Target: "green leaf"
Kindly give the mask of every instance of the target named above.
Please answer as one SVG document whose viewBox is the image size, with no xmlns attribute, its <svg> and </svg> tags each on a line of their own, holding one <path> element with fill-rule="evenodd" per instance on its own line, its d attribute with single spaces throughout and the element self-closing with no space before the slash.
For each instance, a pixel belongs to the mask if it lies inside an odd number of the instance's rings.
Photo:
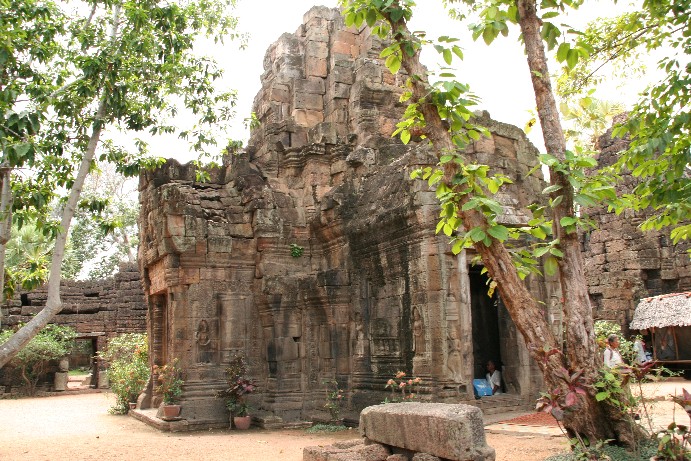
<svg viewBox="0 0 691 461">
<path fill-rule="evenodd" d="M 606 391 L 601 392 L 597 393 L 595 397 L 598 402 L 608 399 L 610 395 L 610 392 Z"/>
<path fill-rule="evenodd" d="M 370 9 L 367 11 L 366 18 L 366 22 L 369 27 L 373 27 L 377 20 L 377 13 L 375 9 Z"/>
<path fill-rule="evenodd" d="M 556 184 L 546 187 L 547 188 L 543 189 L 542 194 L 546 194 L 544 195 L 550 194 L 557 191 L 561 189 L 563 187 L 560 185 Z"/>
<path fill-rule="evenodd" d="M 549 251 L 552 255 L 559 258 L 563 258 L 564 257 L 564 253 L 562 251 L 555 247 L 551 247 Z"/>
<path fill-rule="evenodd" d="M 20 143 L 15 145 L 14 144 L 13 148 L 17 156 L 21 159 L 29 152 L 31 148 L 31 144 L 29 143 Z"/>
<path fill-rule="evenodd" d="M 496 239 L 502 242 L 506 241 L 509 236 L 509 230 L 505 226 L 501 225 L 495 225 L 487 229 L 487 233 Z"/>
<path fill-rule="evenodd" d="M 566 227 L 571 226 L 577 223 L 578 219 L 574 217 L 568 216 L 564 217 L 560 219 L 560 224 L 562 227 Z"/>
<path fill-rule="evenodd" d="M 468 232 L 467 236 L 474 242 L 479 242 L 485 239 L 486 238 L 486 234 L 481 228 L 477 227 L 475 227 Z"/>
<path fill-rule="evenodd" d="M 483 31 L 482 30 L 482 35 L 484 42 L 489 46 L 496 37 L 496 34 L 493 28 L 489 27 L 485 27 Z"/>
<path fill-rule="evenodd" d="M 537 248 L 536 248 L 534 252 L 534 256 L 539 258 L 540 257 L 548 253 L 550 248 L 549 246 L 541 246 Z"/>
<path fill-rule="evenodd" d="M 577 50 L 571 49 L 567 51 L 566 59 L 567 65 L 569 69 L 573 69 L 576 65 L 578 63 L 579 57 L 580 56 Z"/>
<path fill-rule="evenodd" d="M 556 274 L 558 269 L 558 262 L 556 258 L 552 256 L 550 256 L 545 259 L 545 270 L 546 274 L 551 276 Z"/>
<path fill-rule="evenodd" d="M 399 70 L 401 66 L 401 60 L 399 56 L 395 54 L 392 54 L 386 59 L 385 64 L 389 70 L 392 74 L 396 74 Z"/>
<path fill-rule="evenodd" d="M 559 47 L 557 51 L 557 58 L 558 62 L 562 62 L 566 60 L 568 52 L 569 52 L 570 48 L 570 44 L 568 43 L 562 43 Z"/>
<path fill-rule="evenodd" d="M 451 65 L 452 63 L 452 53 L 450 49 L 444 49 L 443 52 L 443 58 L 447 65 Z"/>
<path fill-rule="evenodd" d="M 411 134 L 409 130 L 402 130 L 400 134 L 400 138 L 403 143 L 403 144 L 407 145 L 409 142 L 411 138 Z"/>
</svg>

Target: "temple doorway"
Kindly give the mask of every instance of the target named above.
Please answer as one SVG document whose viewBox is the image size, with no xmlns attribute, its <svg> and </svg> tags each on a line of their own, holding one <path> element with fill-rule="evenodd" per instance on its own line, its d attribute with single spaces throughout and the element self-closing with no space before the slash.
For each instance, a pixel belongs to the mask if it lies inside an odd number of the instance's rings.
<svg viewBox="0 0 691 461">
<path fill-rule="evenodd" d="M 484 378 L 486 373 L 486 365 L 489 360 L 495 361 L 497 369 L 501 370 L 501 356 L 499 318 L 499 302 L 496 289 L 492 294 L 491 298 L 488 294 L 489 286 L 488 278 L 486 274 L 481 273 L 482 266 L 469 266 L 469 275 L 471 298 L 472 329 L 473 345 L 473 358 L 474 362 L 473 373 L 474 378 Z"/>
</svg>

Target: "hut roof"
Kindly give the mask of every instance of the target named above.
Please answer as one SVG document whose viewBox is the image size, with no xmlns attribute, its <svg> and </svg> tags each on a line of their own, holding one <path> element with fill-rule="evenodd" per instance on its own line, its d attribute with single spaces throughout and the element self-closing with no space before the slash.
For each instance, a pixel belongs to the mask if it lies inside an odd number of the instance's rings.
<svg viewBox="0 0 691 461">
<path fill-rule="evenodd" d="M 633 318 L 630 324 L 630 328 L 638 330 L 654 327 L 659 328 L 671 326 L 687 326 L 691 325 L 691 292 L 684 292 L 680 293 L 674 293 L 641 299 L 635 310 Z"/>
</svg>

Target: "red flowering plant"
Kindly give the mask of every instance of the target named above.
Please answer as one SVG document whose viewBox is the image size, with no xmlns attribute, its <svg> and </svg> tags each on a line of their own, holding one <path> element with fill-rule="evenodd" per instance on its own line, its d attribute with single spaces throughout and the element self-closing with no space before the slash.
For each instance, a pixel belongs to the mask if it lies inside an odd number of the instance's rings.
<svg viewBox="0 0 691 461">
<path fill-rule="evenodd" d="M 344 401 L 344 393 L 342 389 L 340 389 L 336 380 L 326 380 L 322 383 L 326 385 L 325 391 L 326 393 L 326 402 L 324 406 L 329 412 L 332 420 L 340 420 L 340 413 L 342 405 Z"/>
<path fill-rule="evenodd" d="M 256 390 L 256 383 L 251 379 L 247 377 L 248 367 L 244 355 L 238 354 L 234 355 L 225 371 L 228 388 L 222 390 L 217 393 L 217 397 L 225 399 L 225 403 L 232 416 L 247 416 L 249 407 L 246 400 L 246 396 Z"/>
<path fill-rule="evenodd" d="M 391 388 L 391 398 L 386 398 L 383 403 L 390 403 L 412 401 L 417 399 L 417 392 L 422 381 L 419 377 L 407 377 L 405 372 L 401 371 L 397 371 L 394 378 L 388 380 L 385 388 Z"/>
<path fill-rule="evenodd" d="M 179 367 L 179 359 L 175 358 L 173 361 L 161 366 L 154 365 L 154 372 L 156 375 L 158 384 L 156 388 L 157 393 L 161 395 L 164 404 L 169 405 L 178 403 L 182 394 L 184 381 L 182 378 L 182 371 Z"/>
</svg>

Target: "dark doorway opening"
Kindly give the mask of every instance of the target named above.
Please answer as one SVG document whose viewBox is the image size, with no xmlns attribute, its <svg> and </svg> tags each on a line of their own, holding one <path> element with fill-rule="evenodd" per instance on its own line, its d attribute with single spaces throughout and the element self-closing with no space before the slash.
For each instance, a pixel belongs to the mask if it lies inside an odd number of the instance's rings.
<svg viewBox="0 0 691 461">
<path fill-rule="evenodd" d="M 489 360 L 495 361 L 497 369 L 501 370 L 501 355 L 499 321 L 499 304 L 496 289 L 490 298 L 488 294 L 489 287 L 487 274 L 481 274 L 482 266 L 470 266 L 469 273 L 471 300 L 472 330 L 473 342 L 474 378 L 484 378 L 486 373 L 486 365 Z"/>
</svg>

